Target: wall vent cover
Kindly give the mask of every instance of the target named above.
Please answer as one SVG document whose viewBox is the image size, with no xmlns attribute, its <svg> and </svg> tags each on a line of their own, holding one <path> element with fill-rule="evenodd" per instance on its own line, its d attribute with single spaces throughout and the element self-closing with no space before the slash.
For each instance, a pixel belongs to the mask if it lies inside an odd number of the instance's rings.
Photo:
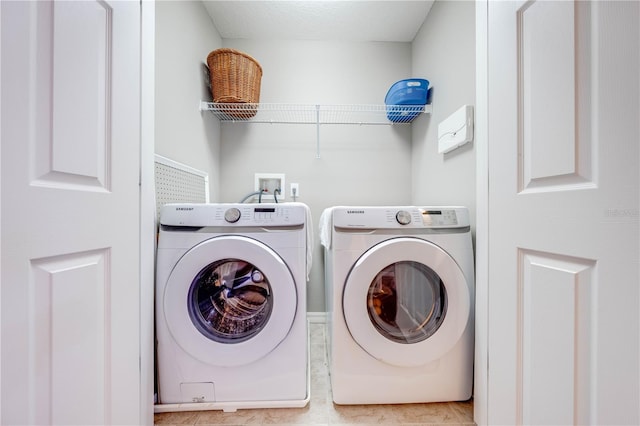
<svg viewBox="0 0 640 426">
<path fill-rule="evenodd" d="M 155 181 L 156 207 L 157 219 L 159 219 L 160 209 L 167 203 L 209 203 L 209 188 L 208 173 L 196 169 L 161 156 L 155 154 Z"/>
</svg>

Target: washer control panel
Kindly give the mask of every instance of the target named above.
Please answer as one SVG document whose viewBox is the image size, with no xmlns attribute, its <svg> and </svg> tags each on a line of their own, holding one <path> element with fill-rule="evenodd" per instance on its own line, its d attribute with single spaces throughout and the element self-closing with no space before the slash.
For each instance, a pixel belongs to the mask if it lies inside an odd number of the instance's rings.
<svg viewBox="0 0 640 426">
<path fill-rule="evenodd" d="M 300 203 L 264 203 L 260 204 L 166 204 L 161 211 L 160 224 L 168 226 L 196 227 L 219 226 L 265 226 L 269 227 L 302 225 L 306 223 L 306 206 Z"/>
<path fill-rule="evenodd" d="M 287 211 L 282 209 L 278 209 L 274 207 L 256 207 L 253 211 L 253 220 L 259 222 L 265 221 L 267 222 L 277 220 L 285 217 L 289 214 Z"/>
<path fill-rule="evenodd" d="M 432 207 L 400 206 L 398 207 L 336 207 L 332 209 L 332 216 L 333 226 L 337 228 L 387 229 L 406 228 L 410 229 L 423 228 L 465 228 L 470 226 L 468 211 L 465 207 Z"/>
<path fill-rule="evenodd" d="M 456 211 L 448 209 L 438 210 L 426 210 L 426 209 L 421 212 L 422 216 L 422 221 L 425 226 L 454 226 L 458 225 L 458 221 Z"/>
</svg>

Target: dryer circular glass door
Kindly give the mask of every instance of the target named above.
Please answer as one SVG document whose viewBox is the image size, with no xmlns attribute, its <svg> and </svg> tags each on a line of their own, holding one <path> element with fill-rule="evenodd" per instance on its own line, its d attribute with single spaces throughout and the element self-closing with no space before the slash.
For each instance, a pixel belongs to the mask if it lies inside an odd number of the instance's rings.
<svg viewBox="0 0 640 426">
<path fill-rule="evenodd" d="M 297 293 L 294 277 L 284 261 L 275 251 L 257 240 L 240 236 L 221 236 L 209 239 L 195 246 L 182 256 L 171 272 L 163 296 L 164 313 L 168 328 L 173 338 L 185 352 L 205 363 L 218 366 L 238 366 L 253 362 L 267 355 L 285 339 L 291 329 L 297 309 Z"/>
<path fill-rule="evenodd" d="M 461 337 L 469 321 L 471 305 L 469 288 L 463 273 L 453 258 L 437 245 L 421 239 L 400 237 L 388 240 L 373 246 L 358 259 L 347 276 L 343 293 L 343 310 L 347 326 L 352 336 L 359 346 L 375 358 L 389 364 L 399 366 L 418 366 L 436 360 L 452 349 Z"/>
</svg>

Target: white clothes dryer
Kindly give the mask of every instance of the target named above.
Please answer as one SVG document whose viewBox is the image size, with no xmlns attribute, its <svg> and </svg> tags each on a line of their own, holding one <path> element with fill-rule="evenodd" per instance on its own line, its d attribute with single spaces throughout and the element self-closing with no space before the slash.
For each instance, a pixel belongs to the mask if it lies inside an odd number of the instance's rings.
<svg viewBox="0 0 640 426">
<path fill-rule="evenodd" d="M 303 406 L 308 402 L 308 354 L 306 306 L 307 248 L 308 208 L 300 203 L 263 204 L 167 204 L 161 210 L 157 257 L 156 298 L 157 369 L 160 407 L 176 404 L 191 410 L 221 408 L 229 412 L 239 408 Z"/>
<path fill-rule="evenodd" d="M 473 313 L 474 287 L 474 264 L 468 210 L 461 207 L 337 207 L 325 210 L 321 219 L 321 241 L 325 249 L 325 268 L 328 318 L 327 325 L 327 345 L 333 401 L 338 404 L 371 404 L 412 403 L 468 400 L 472 393 L 474 329 Z"/>
</svg>

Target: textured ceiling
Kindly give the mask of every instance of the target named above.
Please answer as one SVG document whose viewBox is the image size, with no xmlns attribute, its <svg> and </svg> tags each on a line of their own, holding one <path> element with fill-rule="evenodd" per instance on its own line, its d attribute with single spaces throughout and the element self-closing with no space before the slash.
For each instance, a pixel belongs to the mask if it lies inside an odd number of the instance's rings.
<svg viewBox="0 0 640 426">
<path fill-rule="evenodd" d="M 271 0 L 253 1 L 235 1 L 203 0 L 204 4 L 222 38 L 228 39 L 321 40 L 411 42 L 420 28 L 433 4 L 433 0 L 393 1 L 358 1 L 336 0 L 312 1 L 303 0 L 293 1 L 275 1 Z"/>
</svg>

